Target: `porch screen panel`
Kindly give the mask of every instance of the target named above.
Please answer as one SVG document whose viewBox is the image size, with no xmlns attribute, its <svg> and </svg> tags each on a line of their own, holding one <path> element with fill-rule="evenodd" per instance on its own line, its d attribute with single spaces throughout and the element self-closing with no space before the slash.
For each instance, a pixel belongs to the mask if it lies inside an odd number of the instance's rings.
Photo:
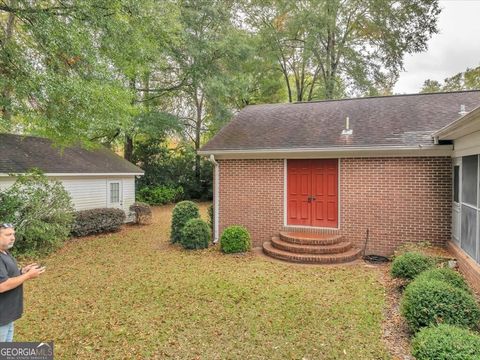
<svg viewBox="0 0 480 360">
<path fill-rule="evenodd" d="M 474 155 L 470 156 L 464 156 L 462 159 L 462 202 L 477 207 L 477 201 L 478 173 L 477 175 L 478 167 L 478 155 Z"/>
<path fill-rule="evenodd" d="M 477 217 L 477 210 L 465 205 L 462 205 L 461 218 L 461 248 L 469 255 L 474 259 L 476 259 L 476 255 L 477 243 L 476 239 Z"/>
<path fill-rule="evenodd" d="M 453 190 L 453 194 L 454 202 L 459 203 L 460 198 L 459 195 L 459 182 L 460 178 L 459 173 L 459 168 L 461 168 L 457 165 L 455 165 L 454 168 Z"/>
</svg>

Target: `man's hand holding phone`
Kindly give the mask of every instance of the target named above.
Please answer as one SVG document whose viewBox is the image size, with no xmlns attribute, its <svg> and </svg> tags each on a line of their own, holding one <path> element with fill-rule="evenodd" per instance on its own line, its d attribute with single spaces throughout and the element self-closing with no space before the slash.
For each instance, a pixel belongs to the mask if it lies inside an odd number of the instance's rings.
<svg viewBox="0 0 480 360">
<path fill-rule="evenodd" d="M 42 266 L 36 263 L 35 263 L 28 265 L 22 269 L 23 274 L 27 274 L 27 275 L 29 279 L 38 277 L 38 276 L 44 272 L 45 272 L 46 268 L 45 266 Z"/>
</svg>

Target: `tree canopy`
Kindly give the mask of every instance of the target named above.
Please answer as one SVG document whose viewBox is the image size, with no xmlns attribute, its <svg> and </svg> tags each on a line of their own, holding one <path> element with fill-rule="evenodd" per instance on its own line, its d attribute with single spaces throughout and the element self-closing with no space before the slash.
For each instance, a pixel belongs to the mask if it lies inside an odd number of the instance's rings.
<svg viewBox="0 0 480 360">
<path fill-rule="evenodd" d="M 389 94 L 402 68 L 404 55 L 425 50 L 429 39 L 437 30 L 439 10 L 438 0 L 305 0 L 296 2 L 284 0 L 163 0 L 50 0 L 46 1 L 0 0 L 0 131 L 47 136 L 63 147 L 78 143 L 91 147 L 101 143 L 121 149 L 126 159 L 154 168 L 160 164 L 181 164 L 176 155 L 193 161 L 194 176 L 199 182 L 204 177 L 201 160 L 194 153 L 243 107 L 254 104 L 338 98 L 343 96 Z M 474 86 L 469 73 L 449 83 L 449 87 Z M 156 181 L 149 176 L 149 187 Z"/>
</svg>

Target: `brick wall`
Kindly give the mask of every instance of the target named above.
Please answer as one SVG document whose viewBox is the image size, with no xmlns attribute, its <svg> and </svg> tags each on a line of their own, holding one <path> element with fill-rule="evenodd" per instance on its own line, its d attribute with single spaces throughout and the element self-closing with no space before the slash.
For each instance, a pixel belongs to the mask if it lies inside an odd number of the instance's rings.
<svg viewBox="0 0 480 360">
<path fill-rule="evenodd" d="M 341 231 L 351 241 L 362 247 L 365 241 L 367 227 L 369 231 L 367 252 L 382 255 L 390 255 L 398 245 L 405 241 L 416 242 L 426 241 L 443 246 L 450 237 L 452 204 L 451 199 L 451 159 L 447 157 L 412 157 L 408 158 L 356 158 L 342 159 L 340 167 Z"/>
<path fill-rule="evenodd" d="M 367 227 L 369 231 L 369 239 L 368 252 L 383 255 L 390 255 L 399 244 L 405 241 L 429 241 L 442 246 L 450 237 L 451 215 L 451 159 L 447 157 L 411 157 L 409 158 L 354 158 L 342 159 L 340 165 L 340 232 L 358 246 L 363 246 Z M 255 246 L 259 246 L 281 230 L 283 223 L 283 183 L 284 175 L 283 160 L 220 160 L 220 234 L 226 226 L 237 224 L 245 225 L 250 232 Z"/>
<path fill-rule="evenodd" d="M 219 215 L 220 237 L 224 228 L 231 225 L 243 225 L 248 229 L 252 237 L 254 246 L 261 246 L 263 242 L 267 241 L 280 230 L 283 223 L 283 198 L 284 160 L 219 160 L 220 171 L 219 202 L 220 211 Z"/>
</svg>

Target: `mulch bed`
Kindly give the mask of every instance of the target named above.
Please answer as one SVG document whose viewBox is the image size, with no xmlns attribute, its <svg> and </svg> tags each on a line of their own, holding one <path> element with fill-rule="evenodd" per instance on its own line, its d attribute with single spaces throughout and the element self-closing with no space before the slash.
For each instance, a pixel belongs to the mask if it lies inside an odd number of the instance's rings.
<svg viewBox="0 0 480 360">
<path fill-rule="evenodd" d="M 407 325 L 400 313 L 400 302 L 403 291 L 406 285 L 405 281 L 401 279 L 395 279 L 391 277 L 390 272 L 391 263 L 384 264 L 366 265 L 378 268 L 382 271 L 382 280 L 386 293 L 386 306 L 384 312 L 385 321 L 382 325 L 382 337 L 393 360 L 415 360 L 411 353 L 411 345 L 410 347 L 411 335 Z M 446 249 L 435 247 L 427 247 L 419 250 L 428 255 L 448 259 L 452 257 Z"/>
<path fill-rule="evenodd" d="M 383 332 L 382 337 L 390 354 L 394 360 L 412 360 L 415 358 L 411 355 L 410 348 L 410 334 L 406 323 L 400 312 L 400 301 L 403 290 L 405 286 L 405 282 L 400 279 L 395 279 L 390 276 L 390 264 L 382 265 L 383 275 L 383 280 L 386 291 L 386 297 L 385 320 L 382 327 Z"/>
</svg>

